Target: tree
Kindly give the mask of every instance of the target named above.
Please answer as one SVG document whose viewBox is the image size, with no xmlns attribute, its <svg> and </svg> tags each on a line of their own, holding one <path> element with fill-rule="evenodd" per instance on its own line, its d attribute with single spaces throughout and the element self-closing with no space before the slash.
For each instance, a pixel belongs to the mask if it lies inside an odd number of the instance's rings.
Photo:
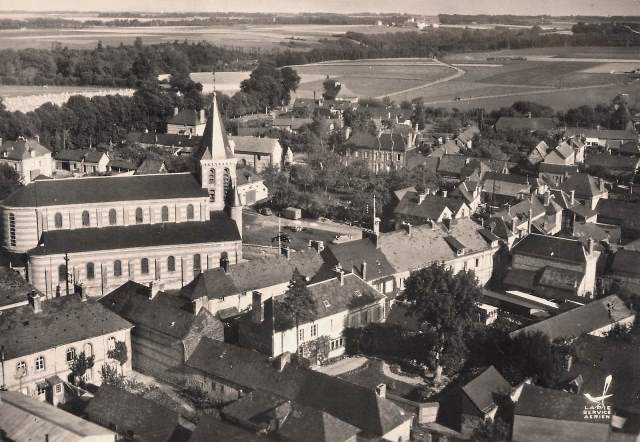
<svg viewBox="0 0 640 442">
<path fill-rule="evenodd" d="M 0 164 L 0 200 L 4 199 L 12 193 L 21 186 L 20 182 L 20 178 L 16 170 L 7 164 Z"/>
<path fill-rule="evenodd" d="M 322 95 L 325 100 L 334 100 L 340 92 L 342 86 L 340 82 L 327 76 L 323 83 L 323 87 L 324 91 Z"/>
<path fill-rule="evenodd" d="M 276 304 L 276 307 L 279 311 L 280 317 L 284 317 L 293 318 L 295 322 L 296 332 L 296 348 L 299 348 L 299 332 L 298 328 L 300 323 L 312 319 L 316 310 L 316 304 L 309 290 L 304 276 L 296 268 L 289 283 L 288 288 L 281 301 Z"/>
<path fill-rule="evenodd" d="M 494 421 L 492 420 L 488 420 L 481 422 L 479 426 L 475 428 L 470 437 L 470 442 L 506 442 L 510 440 L 510 429 L 508 424 L 499 418 Z"/>
<path fill-rule="evenodd" d="M 74 380 L 74 384 L 81 378 L 83 377 L 87 370 L 89 370 L 93 367 L 95 358 L 93 355 L 88 357 L 82 352 L 74 356 L 73 360 L 68 361 L 69 368 Z"/>
<path fill-rule="evenodd" d="M 477 303 L 481 296 L 481 291 L 474 271 L 461 271 L 455 274 L 450 268 L 441 263 L 434 263 L 428 267 L 411 273 L 405 284 L 405 290 L 399 299 L 408 303 L 407 314 L 413 316 L 421 323 L 423 328 L 435 333 L 436 344 L 434 348 L 434 355 L 436 371 L 435 379 L 439 380 L 442 373 L 442 358 L 445 351 L 461 342 L 460 338 L 473 322 Z"/>
<path fill-rule="evenodd" d="M 121 368 L 121 374 L 123 374 L 123 368 L 124 364 L 128 361 L 128 351 L 126 343 L 123 341 L 116 341 L 113 349 L 107 351 L 107 355 L 109 358 L 114 360 L 118 362 Z"/>
</svg>

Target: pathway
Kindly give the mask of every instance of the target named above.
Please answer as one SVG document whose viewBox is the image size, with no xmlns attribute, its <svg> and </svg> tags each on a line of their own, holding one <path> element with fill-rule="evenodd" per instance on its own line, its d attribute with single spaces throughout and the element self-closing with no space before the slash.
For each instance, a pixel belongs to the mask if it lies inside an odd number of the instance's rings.
<svg viewBox="0 0 640 442">
<path fill-rule="evenodd" d="M 354 370 L 364 365 L 367 361 L 367 357 L 350 357 L 348 358 L 342 359 L 332 364 L 324 366 L 317 368 L 317 372 L 318 371 L 331 376 L 337 376 Z"/>
<path fill-rule="evenodd" d="M 461 77 L 465 75 L 466 71 L 456 66 L 452 65 L 439 61 L 438 60 L 436 64 L 455 70 L 456 72 L 455 74 L 424 84 L 410 88 L 395 92 L 390 93 L 380 96 L 374 97 L 377 99 L 382 99 L 386 97 L 391 97 L 412 92 L 436 85 L 442 83 L 450 81 Z"/>
<path fill-rule="evenodd" d="M 411 377 L 397 374 L 392 371 L 389 366 L 386 362 L 382 361 L 382 370 L 384 375 L 388 377 L 407 384 L 414 385 L 423 384 L 424 382 L 421 377 Z"/>
</svg>

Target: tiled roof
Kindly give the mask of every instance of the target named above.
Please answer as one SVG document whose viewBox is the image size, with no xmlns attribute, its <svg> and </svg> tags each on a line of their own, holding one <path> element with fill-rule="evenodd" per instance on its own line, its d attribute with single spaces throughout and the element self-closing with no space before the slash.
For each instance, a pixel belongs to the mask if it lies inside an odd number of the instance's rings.
<svg viewBox="0 0 640 442">
<path fill-rule="evenodd" d="M 298 130 L 302 127 L 313 123 L 313 119 L 309 118 L 295 118 L 275 118 L 272 123 L 272 127 L 289 127 L 293 130 Z"/>
<path fill-rule="evenodd" d="M 279 140 L 272 138 L 265 138 L 246 136 L 233 136 L 229 139 L 234 145 L 234 151 L 237 153 L 252 153 L 273 155 L 279 146 Z"/>
<path fill-rule="evenodd" d="M 574 239 L 570 239 L 538 234 L 530 234 L 517 243 L 512 250 L 512 254 L 522 254 L 547 259 L 551 261 L 556 260 L 564 261 L 579 264 L 586 262 L 585 251 L 580 241 Z"/>
<path fill-rule="evenodd" d="M 53 154 L 53 158 L 59 161 L 69 161 L 91 163 L 97 164 L 102 158 L 102 157 L 107 155 L 106 153 L 98 151 L 94 149 L 65 149 L 56 152 Z"/>
<path fill-rule="evenodd" d="M 588 154 L 585 160 L 586 165 L 594 167 L 601 167 L 615 170 L 634 171 L 638 168 L 640 161 L 639 157 L 618 155 L 613 155 L 606 153 L 601 154 Z"/>
<path fill-rule="evenodd" d="M 120 170 L 131 171 L 135 170 L 138 167 L 132 161 L 124 159 L 114 158 L 116 159 L 111 159 L 107 165 L 108 168 Z"/>
<path fill-rule="evenodd" d="M 132 141 L 143 144 L 164 146 L 181 147 L 194 148 L 200 145 L 202 138 L 201 136 L 195 136 L 176 134 L 167 134 L 145 133 L 137 132 L 139 133 L 130 133 L 129 136 Z"/>
<path fill-rule="evenodd" d="M 46 300 L 42 298 L 42 313 L 35 314 L 31 305 L 27 305 L 2 311 L 0 318 L 0 345 L 4 350 L 6 359 L 11 359 L 36 353 L 59 346 L 132 328 L 132 324 L 121 318 L 98 303 L 89 301 L 83 302 L 75 294 L 63 297 Z"/>
<path fill-rule="evenodd" d="M 236 442 L 243 442 L 266 441 L 267 438 L 231 424 L 204 414 L 199 417 L 198 424 L 188 440 L 188 442 L 211 442 L 215 441 Z"/>
<path fill-rule="evenodd" d="M 192 109 L 184 109 L 179 111 L 177 115 L 170 117 L 167 121 L 168 124 L 181 125 L 190 126 L 194 126 L 202 124 L 205 124 L 205 120 L 200 118 L 200 112 L 196 111 Z"/>
<path fill-rule="evenodd" d="M 511 389 L 511 385 L 504 378 L 492 365 L 471 381 L 462 387 L 463 391 L 480 412 L 487 412 L 491 409 L 496 406 L 494 395 L 508 395 Z"/>
<path fill-rule="evenodd" d="M 141 396 L 106 384 L 102 384 L 85 410 L 89 420 L 110 428 L 117 428 L 118 433 L 131 434 L 135 440 L 143 442 L 162 442 L 169 441 L 178 424 L 179 414 Z"/>
<path fill-rule="evenodd" d="M 365 131 L 357 131 L 345 142 L 345 146 L 375 150 L 396 151 L 401 152 L 409 150 L 405 139 L 399 132 L 385 132 L 377 136 Z"/>
<path fill-rule="evenodd" d="M 640 278 L 640 252 L 621 249 L 619 249 L 614 256 L 614 258 L 611 269 L 612 273 Z"/>
<path fill-rule="evenodd" d="M 571 421 L 584 422 L 584 410 L 589 404 L 588 400 L 582 395 L 575 394 L 557 390 L 544 388 L 531 385 L 524 385 L 522 392 L 515 407 L 515 415 L 550 419 L 553 420 L 566 420 Z"/>
<path fill-rule="evenodd" d="M 560 156 L 564 159 L 566 159 L 570 157 L 574 152 L 573 148 L 566 142 L 562 142 L 556 147 L 554 151 Z"/>
<path fill-rule="evenodd" d="M 619 149 L 618 147 L 618 152 L 626 154 L 635 155 L 640 155 L 640 144 L 636 141 L 630 141 L 620 145 Z"/>
<path fill-rule="evenodd" d="M 496 123 L 496 128 L 498 131 L 511 130 L 543 131 L 551 131 L 555 129 L 557 125 L 553 118 L 543 117 L 532 118 L 524 117 L 500 117 Z"/>
<path fill-rule="evenodd" d="M 347 441 L 355 437 L 360 431 L 358 428 L 339 419 L 326 412 L 309 407 L 299 405 L 294 403 L 291 411 L 289 415 L 277 432 L 278 436 L 286 440 L 297 441 L 320 442 L 342 442 Z"/>
<path fill-rule="evenodd" d="M 575 292 L 583 280 L 585 276 L 582 272 L 574 271 L 552 266 L 545 266 L 539 279 L 538 284 L 545 287 L 551 287 L 557 289 Z"/>
<path fill-rule="evenodd" d="M 99 300 L 102 305 L 138 327 L 155 330 L 181 340 L 187 335 L 202 316 L 210 315 L 207 310 L 203 309 L 196 315 L 192 313 L 190 304 L 187 299 L 172 294 L 158 293 L 153 299 L 149 299 L 150 288 L 132 281 L 128 281 Z"/>
<path fill-rule="evenodd" d="M 407 192 L 394 210 L 394 215 L 402 215 L 424 219 L 437 220 L 448 207 L 454 213 L 465 203 L 459 198 L 439 196 L 440 195 L 426 195 L 421 203 L 419 200 L 419 196 L 417 192 Z"/>
<path fill-rule="evenodd" d="M 519 334 L 524 334 L 540 332 L 547 336 L 552 340 L 559 338 L 568 338 L 577 337 L 583 334 L 587 334 L 593 331 L 633 316 L 634 315 L 616 295 L 611 295 L 588 303 L 539 322 L 533 324 L 512 332 L 510 336 L 515 336 Z"/>
<path fill-rule="evenodd" d="M 568 137 L 577 136 L 583 136 L 589 138 L 597 138 L 605 140 L 629 140 L 638 141 L 639 136 L 634 130 L 613 130 L 603 129 L 599 130 L 595 129 L 571 128 L 567 128 L 564 135 Z"/>
<path fill-rule="evenodd" d="M 0 391 L 0 428 L 7 441 L 24 441 L 33 440 L 36 435 L 47 435 L 46 439 L 52 442 L 76 442 L 93 439 L 98 440 L 113 440 L 115 435 L 111 431 L 87 421 L 68 412 L 32 397 L 23 394 L 17 391 Z"/>
<path fill-rule="evenodd" d="M 578 165 L 569 165 L 549 163 L 543 163 L 540 163 L 538 169 L 540 174 L 548 173 L 551 174 L 560 174 L 564 175 L 565 174 L 573 175 L 578 173 Z"/>
<path fill-rule="evenodd" d="M 15 141 L 4 140 L 0 142 L 0 159 L 19 160 L 26 159 L 31 157 L 33 151 L 37 157 L 52 153 L 49 149 L 43 146 L 35 139 L 19 139 Z"/>
<path fill-rule="evenodd" d="M 142 162 L 137 168 L 135 173 L 136 175 L 147 174 L 158 174 L 167 173 L 166 165 L 163 160 L 159 159 L 146 158 Z"/>
<path fill-rule="evenodd" d="M 492 172 L 487 172 L 484 177 L 483 182 L 483 191 L 492 194 L 510 196 L 516 196 L 522 193 L 529 193 L 531 188 L 527 178 L 519 175 L 507 174 Z"/>
<path fill-rule="evenodd" d="M 187 362 L 187 366 L 194 368 L 220 379 L 224 379 L 236 385 L 253 390 L 260 390 L 279 395 L 302 405 L 326 412 L 339 419 L 360 429 L 367 437 L 382 436 L 412 418 L 399 407 L 388 400 L 380 397 L 374 391 L 325 374 L 310 370 L 303 369 L 288 363 L 282 371 L 276 370 L 264 355 L 252 350 L 243 349 L 223 342 L 203 338 Z"/>
<path fill-rule="evenodd" d="M 207 196 L 206 190 L 201 188 L 200 184 L 192 174 L 186 173 L 147 175 L 75 178 L 35 181 L 19 189 L 3 201 L 3 205 L 9 207 L 28 207 L 129 201 L 188 198 L 202 198 Z"/>
<path fill-rule="evenodd" d="M 17 303 L 27 301 L 27 295 L 34 290 L 19 273 L 14 270 L 7 267 L 0 267 L 0 307 Z"/>
<path fill-rule="evenodd" d="M 362 277 L 362 263 L 366 262 L 366 280 L 370 281 L 392 275 L 396 272 L 383 253 L 375 245 L 370 239 L 366 238 L 360 240 L 350 241 L 339 244 L 334 244 L 328 245 L 322 253 L 327 264 L 332 267 L 339 264 L 344 271 L 349 272 L 355 272 L 358 276 Z"/>
<path fill-rule="evenodd" d="M 401 230 L 380 234 L 378 241 L 379 247 L 397 272 L 404 272 L 429 266 L 432 262 L 449 261 L 457 257 L 456 252 L 444 238 L 452 236 L 465 246 L 466 254 L 489 250 L 492 244 L 484 238 L 479 231 L 483 228 L 468 218 L 457 219 L 452 221 L 450 230 L 440 224 L 434 229 L 429 225 L 412 226 L 410 235 L 405 230 Z"/>
<path fill-rule="evenodd" d="M 170 245 L 199 244 L 241 241 L 236 223 L 227 217 L 226 213 L 212 213 L 211 221 L 196 222 L 146 224 L 97 228 L 88 228 L 72 230 L 54 230 L 43 232 L 38 245 L 29 251 L 29 255 L 45 255 L 65 253 L 112 250 L 153 247 Z"/>
<path fill-rule="evenodd" d="M 181 296 L 191 300 L 199 299 L 206 296 L 210 299 L 221 298 L 243 293 L 235 285 L 232 278 L 221 268 L 216 268 L 207 270 L 199 275 L 192 281 L 180 290 Z"/>
</svg>

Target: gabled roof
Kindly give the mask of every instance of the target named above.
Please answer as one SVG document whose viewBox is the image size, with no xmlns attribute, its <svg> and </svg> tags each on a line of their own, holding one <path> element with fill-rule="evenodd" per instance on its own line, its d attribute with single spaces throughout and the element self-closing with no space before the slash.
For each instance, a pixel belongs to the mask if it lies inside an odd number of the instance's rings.
<svg viewBox="0 0 640 442">
<path fill-rule="evenodd" d="M 167 173 L 167 169 L 166 165 L 162 159 L 145 158 L 135 171 L 135 175 L 148 174 L 160 174 Z"/>
<path fill-rule="evenodd" d="M 566 142 L 562 142 L 555 148 L 554 152 L 555 152 L 561 157 L 564 159 L 570 158 L 569 157 L 574 154 L 574 151 L 572 147 Z"/>
<path fill-rule="evenodd" d="M 620 145 L 619 149 L 618 147 L 618 152 L 623 153 L 621 154 L 636 155 L 640 155 L 640 144 L 636 141 L 630 141 Z"/>
<path fill-rule="evenodd" d="M 27 139 L 21 138 L 15 141 L 6 140 L 4 141 L 0 141 L 0 159 L 7 159 L 17 161 L 24 159 L 31 158 L 32 152 L 36 157 L 52 153 L 49 149 L 43 146 L 35 139 Z"/>
<path fill-rule="evenodd" d="M 544 320 L 525 327 L 515 331 L 510 334 L 512 337 L 520 334 L 525 334 L 541 332 L 552 340 L 559 338 L 571 338 L 583 335 L 634 316 L 634 313 L 628 309 L 618 296 L 614 295 L 609 296 L 593 301 Z"/>
<path fill-rule="evenodd" d="M 210 118 L 207 121 L 201 144 L 198 153 L 194 156 L 197 160 L 224 159 L 233 158 L 233 154 L 218 106 L 216 93 L 214 92 Z"/>
<path fill-rule="evenodd" d="M 327 265 L 332 267 L 338 265 L 346 272 L 355 272 L 358 276 L 362 277 L 362 262 L 366 263 L 366 280 L 369 281 L 392 275 L 396 272 L 383 253 L 375 245 L 369 238 L 364 239 L 329 245 L 323 250 L 322 255 Z"/>
<path fill-rule="evenodd" d="M 576 196 L 589 198 L 605 193 L 601 191 L 597 179 L 590 175 L 583 173 L 578 173 L 565 180 L 560 186 L 561 189 L 568 193 L 574 190 Z"/>
<path fill-rule="evenodd" d="M 463 391 L 480 412 L 486 413 L 496 406 L 495 399 L 495 395 L 508 395 L 511 389 L 511 385 L 504 378 L 492 365 L 471 381 L 462 387 Z"/>
<path fill-rule="evenodd" d="M 241 348 L 219 341 L 203 338 L 185 365 L 235 385 L 253 390 L 259 390 L 282 396 L 299 404 L 325 412 L 344 422 L 359 428 L 367 437 L 382 436 L 410 419 L 412 417 L 387 399 L 379 397 L 374 391 L 316 371 L 304 369 L 292 364 L 287 364 L 282 371 L 276 370 L 265 356 L 255 351 Z"/>
<path fill-rule="evenodd" d="M 94 149 L 66 149 L 55 152 L 53 155 L 53 159 L 60 161 L 72 161 L 79 162 L 92 163 L 97 164 L 105 155 L 108 159 L 108 155 L 104 152 L 98 151 Z"/>
<path fill-rule="evenodd" d="M 425 195 L 421 203 L 417 192 L 407 192 L 394 210 L 394 214 L 420 218 L 424 220 L 438 220 L 448 208 L 452 213 L 456 213 L 465 202 L 460 198 L 439 196 L 440 195 Z"/>
<path fill-rule="evenodd" d="M 553 236 L 537 234 L 530 234 L 513 246 L 512 254 L 520 254 L 532 256 L 545 259 L 551 262 L 555 260 L 563 261 L 579 265 L 586 262 L 586 258 L 585 251 L 580 241 L 575 239 L 562 238 Z"/>
<path fill-rule="evenodd" d="M 527 177 L 516 175 L 492 172 L 488 172 L 484 175 L 483 184 L 483 192 L 491 194 L 510 196 L 516 196 L 523 193 L 530 193 L 531 186 Z"/>
<path fill-rule="evenodd" d="M 34 289 L 18 272 L 6 266 L 0 266 L 0 307 L 17 303 L 26 302 L 28 298 L 27 297 Z"/>
<path fill-rule="evenodd" d="M 194 176 L 189 173 L 177 173 L 175 174 L 122 176 L 99 177 L 87 177 L 49 180 L 38 180 L 20 188 L 4 200 L 2 204 L 7 207 L 35 207 L 61 205 L 130 201 L 139 201 L 163 199 L 196 198 L 207 197 L 206 190 L 202 188 Z"/>
<path fill-rule="evenodd" d="M 357 131 L 345 142 L 345 146 L 375 150 L 396 151 L 402 152 L 410 149 L 409 148 L 404 137 L 399 132 L 383 132 L 377 136 L 365 131 Z"/>
<path fill-rule="evenodd" d="M 141 396 L 106 384 L 102 384 L 85 410 L 89 420 L 114 429 L 123 434 L 132 433 L 135 439 L 144 442 L 162 442 L 169 441 L 178 424 L 179 414 Z"/>
<path fill-rule="evenodd" d="M 515 407 L 515 415 L 542 418 L 554 420 L 561 420 L 581 422 L 585 422 L 584 411 L 590 404 L 586 398 L 582 395 L 525 384 L 521 394 Z M 598 422 L 608 426 L 608 421 L 603 420 Z"/>
<path fill-rule="evenodd" d="M 162 292 L 157 294 L 153 299 L 149 299 L 151 288 L 132 281 L 128 281 L 99 300 L 102 305 L 138 327 L 155 330 L 175 338 L 181 339 L 188 335 L 200 318 L 211 314 L 205 309 L 201 309 L 197 315 L 192 313 L 190 303 L 185 299 L 175 295 Z"/>
<path fill-rule="evenodd" d="M 564 135 L 568 137 L 579 136 L 583 136 L 587 138 L 596 138 L 604 140 L 615 140 L 634 141 L 638 141 L 639 136 L 638 133 L 633 130 L 615 130 L 601 129 L 567 128 Z"/>
<path fill-rule="evenodd" d="M 42 298 L 42 313 L 35 313 L 31 305 L 27 305 L 2 311 L 0 318 L 0 347 L 4 347 L 5 356 L 7 360 L 29 355 L 63 345 L 105 335 L 119 331 L 130 329 L 134 326 L 98 303 L 90 301 L 82 302 L 75 294 L 46 300 Z"/>
<path fill-rule="evenodd" d="M 304 126 L 314 123 L 312 118 L 296 118 L 292 117 L 290 118 L 275 118 L 272 123 L 272 127 L 289 127 L 293 130 L 298 130 Z"/>
<path fill-rule="evenodd" d="M 151 133 L 133 132 L 128 135 L 127 139 L 133 142 L 137 142 L 141 144 L 178 147 L 193 148 L 200 145 L 202 138 L 201 136 L 186 135 L 180 134 L 165 134 Z"/>
<path fill-rule="evenodd" d="M 37 435 L 46 435 L 48 440 L 52 442 L 71 442 L 82 441 L 94 438 L 101 440 L 113 439 L 116 435 L 105 428 L 94 424 L 52 405 L 16 391 L 0 391 L 0 428 L 4 437 L 12 441 L 26 441 L 35 439 Z"/>
<path fill-rule="evenodd" d="M 168 125 L 169 124 L 188 126 L 195 126 L 205 124 L 205 120 L 201 118 L 201 113 L 195 110 L 191 109 L 182 109 L 177 114 L 171 117 L 167 120 Z"/>
<path fill-rule="evenodd" d="M 242 241 L 237 226 L 224 212 L 213 212 L 210 221 L 196 222 L 144 224 L 96 228 L 87 228 L 71 230 L 51 230 L 42 233 L 38 245 L 29 251 L 29 255 L 45 255 L 67 253 L 153 247 L 166 245 L 203 244 L 221 242 L 231 242 Z"/>
<path fill-rule="evenodd" d="M 606 153 L 587 155 L 585 161 L 586 165 L 594 167 L 601 167 L 615 170 L 630 171 L 635 171 L 640 163 L 640 158 L 633 156 L 613 155 Z"/>
<path fill-rule="evenodd" d="M 339 419 L 326 412 L 309 407 L 298 405 L 294 403 L 290 413 L 287 418 L 277 432 L 278 435 L 286 440 L 297 441 L 320 442 L 343 442 L 354 438 L 360 431 L 358 428 Z"/>
<path fill-rule="evenodd" d="M 572 175 L 577 174 L 579 169 L 577 165 L 571 165 L 548 163 L 543 162 L 538 164 L 538 170 L 541 175 L 547 173 L 550 174 L 563 175 L 567 174 Z"/>
<path fill-rule="evenodd" d="M 280 146 L 280 144 L 278 140 L 274 138 L 245 136 L 233 136 L 229 139 L 234 145 L 234 152 L 239 153 L 252 153 L 269 155 L 273 155 Z"/>
<path fill-rule="evenodd" d="M 582 272 L 574 271 L 558 267 L 550 266 L 545 266 L 538 281 L 538 285 L 545 287 L 550 287 L 556 289 L 563 290 L 575 293 L 585 276 Z"/>
<path fill-rule="evenodd" d="M 192 281 L 180 290 L 180 295 L 186 299 L 193 300 L 205 297 L 212 299 L 240 294 L 243 292 L 236 287 L 231 277 L 221 268 L 217 268 L 207 270 L 201 273 Z"/>
</svg>

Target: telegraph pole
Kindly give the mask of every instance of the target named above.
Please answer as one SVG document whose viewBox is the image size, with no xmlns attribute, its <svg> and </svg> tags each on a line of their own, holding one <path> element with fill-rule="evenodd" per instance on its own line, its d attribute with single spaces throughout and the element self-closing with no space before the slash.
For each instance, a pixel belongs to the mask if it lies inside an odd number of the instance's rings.
<svg viewBox="0 0 640 442">
<path fill-rule="evenodd" d="M 64 256 L 65 266 L 65 283 L 66 293 L 67 297 L 70 294 L 69 289 L 69 259 L 68 254 L 66 251 Z"/>
</svg>

